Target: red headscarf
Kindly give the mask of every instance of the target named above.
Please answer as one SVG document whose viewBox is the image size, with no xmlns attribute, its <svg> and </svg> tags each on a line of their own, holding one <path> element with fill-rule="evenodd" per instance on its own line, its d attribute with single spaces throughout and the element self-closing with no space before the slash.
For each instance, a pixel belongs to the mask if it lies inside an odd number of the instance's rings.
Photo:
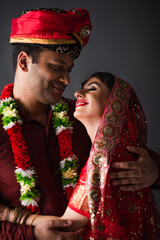
<svg viewBox="0 0 160 240">
<path fill-rule="evenodd" d="M 129 192 L 120 190 L 118 186 L 113 186 L 110 177 L 110 173 L 113 172 L 111 165 L 114 161 L 136 161 L 135 157 L 127 151 L 126 146 L 133 145 L 142 147 L 146 147 L 147 135 L 147 124 L 144 112 L 134 91 L 128 83 L 116 77 L 115 83 L 113 87 L 107 104 L 104 111 L 90 154 L 88 162 L 86 186 L 88 197 L 89 209 L 91 222 L 92 232 L 91 236 L 95 239 L 119 239 L 123 240 L 130 239 L 160 239 L 160 228 L 158 228 L 158 224 L 160 221 L 158 213 L 151 191 L 147 188 L 140 191 L 135 191 Z"/>
<path fill-rule="evenodd" d="M 98 240 L 108 239 L 121 240 L 156 240 L 160 239 L 160 218 L 158 212 L 151 190 L 147 187 L 137 191 L 121 191 L 118 186 L 114 186 L 110 178 L 110 173 L 115 171 L 112 167 L 113 162 L 136 161 L 137 157 L 127 151 L 126 146 L 139 146 L 145 148 L 147 139 L 147 124 L 144 112 L 134 91 L 127 82 L 115 77 L 115 82 L 106 106 L 91 149 L 89 158 L 84 168 L 81 173 L 78 184 L 75 189 L 69 203 L 69 207 L 80 214 L 90 218 L 91 225 L 91 229 L 86 232 L 85 239 Z"/>
</svg>

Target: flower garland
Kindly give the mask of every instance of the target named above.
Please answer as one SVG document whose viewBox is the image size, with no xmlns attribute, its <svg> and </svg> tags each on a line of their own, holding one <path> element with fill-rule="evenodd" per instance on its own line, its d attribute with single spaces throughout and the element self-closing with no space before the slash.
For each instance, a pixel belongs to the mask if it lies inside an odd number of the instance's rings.
<svg viewBox="0 0 160 240">
<path fill-rule="evenodd" d="M 24 138 L 21 127 L 22 121 L 19 115 L 17 106 L 14 101 L 13 94 L 13 84 L 8 84 L 3 90 L 1 97 L 0 110 L 0 114 L 2 114 L 2 121 L 3 127 L 7 132 L 10 138 L 11 145 L 14 155 L 14 162 L 16 166 L 15 173 L 17 181 L 20 185 L 20 189 L 21 195 L 20 200 L 22 205 L 33 212 L 39 211 L 39 203 L 40 195 L 39 191 L 36 187 L 37 177 L 35 169 L 31 166 L 31 162 L 27 147 L 27 144 Z M 72 147 L 71 130 L 72 132 L 72 124 L 67 115 L 68 107 L 65 102 L 61 102 L 50 107 L 53 109 L 52 122 L 56 129 L 56 133 L 58 136 L 59 145 L 60 149 L 60 153 L 62 160 L 60 163 L 60 167 L 61 171 L 63 187 L 67 194 L 67 198 L 68 200 L 78 179 L 77 168 L 77 157 L 73 154 Z"/>
<path fill-rule="evenodd" d="M 53 113 L 52 123 L 56 130 L 56 133 L 58 137 L 60 152 L 61 159 L 62 159 L 60 163 L 60 169 L 62 180 L 63 189 L 65 190 L 67 195 L 67 196 L 68 201 L 76 184 L 78 180 L 77 167 L 78 158 L 74 155 L 72 148 L 72 141 L 71 134 L 73 129 L 72 127 L 72 123 L 67 115 L 68 109 L 68 104 L 63 101 L 60 101 L 60 102 L 50 107 L 52 107 Z"/>
</svg>

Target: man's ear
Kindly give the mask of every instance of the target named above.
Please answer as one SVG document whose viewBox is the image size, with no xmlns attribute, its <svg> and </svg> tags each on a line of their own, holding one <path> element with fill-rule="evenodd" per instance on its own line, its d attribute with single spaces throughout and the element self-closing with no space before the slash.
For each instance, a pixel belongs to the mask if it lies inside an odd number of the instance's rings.
<svg viewBox="0 0 160 240">
<path fill-rule="evenodd" d="M 31 57 L 25 52 L 24 51 L 20 52 L 20 54 L 18 55 L 18 59 L 17 63 L 19 67 L 20 67 L 22 71 L 27 72 L 28 70 L 28 66 L 29 62 L 31 59 Z"/>
</svg>

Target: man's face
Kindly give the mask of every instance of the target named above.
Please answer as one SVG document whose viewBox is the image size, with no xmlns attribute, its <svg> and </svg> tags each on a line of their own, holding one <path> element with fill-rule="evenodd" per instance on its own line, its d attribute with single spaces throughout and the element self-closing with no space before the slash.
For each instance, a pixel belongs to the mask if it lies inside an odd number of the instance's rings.
<svg viewBox="0 0 160 240">
<path fill-rule="evenodd" d="M 45 104 L 52 104 L 56 102 L 59 102 L 62 96 L 64 90 L 67 85 L 69 84 L 70 80 L 69 74 L 73 66 L 74 60 L 73 58 L 65 54 L 59 54 L 55 52 L 45 49 L 39 55 L 37 63 L 32 63 L 32 60 L 30 56 L 30 58 L 28 67 L 27 88 L 29 91 L 30 96 L 33 100 L 34 101 Z"/>
</svg>

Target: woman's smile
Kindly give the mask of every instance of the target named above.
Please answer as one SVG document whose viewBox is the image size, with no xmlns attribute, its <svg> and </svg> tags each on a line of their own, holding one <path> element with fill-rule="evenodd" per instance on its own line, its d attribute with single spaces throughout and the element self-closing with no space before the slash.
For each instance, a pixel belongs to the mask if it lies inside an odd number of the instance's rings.
<svg viewBox="0 0 160 240">
<path fill-rule="evenodd" d="M 76 104 L 76 108 L 80 106 L 83 106 L 88 104 L 89 103 L 84 100 L 77 100 Z"/>
</svg>

